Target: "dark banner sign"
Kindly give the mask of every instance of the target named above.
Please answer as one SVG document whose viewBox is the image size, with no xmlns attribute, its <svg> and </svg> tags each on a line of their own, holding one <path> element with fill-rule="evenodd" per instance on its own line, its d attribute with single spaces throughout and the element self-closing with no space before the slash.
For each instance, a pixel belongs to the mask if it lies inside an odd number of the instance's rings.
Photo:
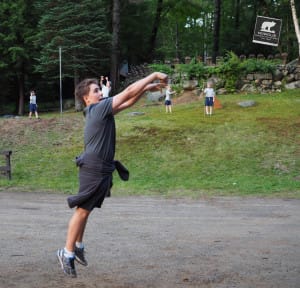
<svg viewBox="0 0 300 288">
<path fill-rule="evenodd" d="M 255 28 L 253 38 L 253 42 L 256 43 L 274 46 L 278 46 L 280 36 L 281 28 L 281 19 L 272 18 L 261 16 L 257 16 Z"/>
</svg>

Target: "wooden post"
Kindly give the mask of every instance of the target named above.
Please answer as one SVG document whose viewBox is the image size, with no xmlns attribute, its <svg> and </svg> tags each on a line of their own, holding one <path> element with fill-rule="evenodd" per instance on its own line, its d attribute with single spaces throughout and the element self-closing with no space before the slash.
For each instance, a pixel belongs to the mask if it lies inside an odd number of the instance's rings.
<svg viewBox="0 0 300 288">
<path fill-rule="evenodd" d="M 0 171 L 4 171 L 10 181 L 11 179 L 11 164 L 10 157 L 12 153 L 12 151 L 1 151 L 0 154 L 4 155 L 5 157 L 6 162 L 6 166 L 0 166 Z"/>
</svg>

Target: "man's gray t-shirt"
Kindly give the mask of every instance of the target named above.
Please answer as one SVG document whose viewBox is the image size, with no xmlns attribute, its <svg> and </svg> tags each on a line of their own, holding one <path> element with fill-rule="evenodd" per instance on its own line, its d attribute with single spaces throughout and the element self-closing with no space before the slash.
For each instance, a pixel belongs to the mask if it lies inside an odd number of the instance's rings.
<svg viewBox="0 0 300 288">
<path fill-rule="evenodd" d="M 84 109 L 86 121 L 84 132 L 84 137 L 85 153 L 96 153 L 99 157 L 101 159 L 105 161 L 110 161 L 114 160 L 116 138 L 115 123 L 112 107 L 112 103 L 113 98 L 106 98 L 100 101 L 99 103 L 90 105 Z"/>
</svg>

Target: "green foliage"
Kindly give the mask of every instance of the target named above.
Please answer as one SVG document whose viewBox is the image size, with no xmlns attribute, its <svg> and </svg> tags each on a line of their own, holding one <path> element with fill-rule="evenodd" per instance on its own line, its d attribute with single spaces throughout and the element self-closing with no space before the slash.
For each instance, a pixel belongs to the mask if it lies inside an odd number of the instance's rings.
<svg viewBox="0 0 300 288">
<path fill-rule="evenodd" d="M 219 74 L 223 74 L 221 73 L 228 74 L 226 73 L 239 75 L 240 73 L 240 64 L 241 62 L 239 58 L 234 52 L 230 51 L 225 55 L 224 59 L 221 64 L 216 67 L 216 72 Z"/>
<path fill-rule="evenodd" d="M 198 101 L 185 104 L 174 105 L 172 114 L 166 114 L 161 106 L 147 105 L 142 101 L 134 107 L 116 115 L 117 135 L 117 145 L 116 158 L 122 161 L 130 170 L 130 180 L 123 183 L 115 173 L 114 178 L 113 195 L 162 195 L 170 197 L 186 196 L 195 198 L 204 196 L 233 195 L 244 195 L 292 197 L 300 198 L 299 128 L 299 90 L 294 90 L 278 94 L 258 95 L 234 95 L 218 96 L 224 108 L 219 109 L 210 117 L 203 116 L 203 103 Z M 62 115 L 56 114 L 41 114 L 41 120 L 23 118 L 17 119 L 0 119 L 0 131 L 1 135 L 0 150 L 12 149 L 12 178 L 11 182 L 0 176 L 0 190 L 12 189 L 22 191 L 52 191 L 68 193 L 77 193 L 78 187 L 77 169 L 74 163 L 74 157 L 83 151 L 82 139 L 84 120 L 81 113 L 66 113 Z M 248 108 L 241 108 L 236 104 L 243 100 L 254 100 L 258 105 Z M 143 116 L 130 116 L 132 111 L 144 112 Z"/>
<path fill-rule="evenodd" d="M 120 46 L 121 60 L 126 59 L 130 63 L 136 64 L 142 62 L 144 62 L 148 55 L 147 56 L 151 34 L 151 30 L 154 23 L 157 1 L 120 1 L 122 10 L 120 22 L 120 43 L 122 43 Z"/>
<path fill-rule="evenodd" d="M 179 73 L 186 75 L 189 80 L 196 79 L 200 79 L 204 78 L 207 72 L 207 71 L 204 66 L 203 63 L 197 63 L 195 59 L 192 59 L 190 63 L 188 64 L 178 64 L 176 67 L 176 71 Z"/>
<path fill-rule="evenodd" d="M 184 59 L 185 56 L 189 56 L 204 55 L 207 51 L 211 51 L 212 45 L 212 26 L 213 17 L 212 17 L 214 6 L 212 1 L 207 0 L 199 1 L 168 0 L 164 2 L 164 7 L 162 24 L 160 27 L 158 35 L 156 53 L 157 51 L 157 56 L 164 57 L 164 59 L 171 59 L 175 58 Z"/>
<path fill-rule="evenodd" d="M 168 74 L 169 75 L 173 75 L 171 74 L 175 71 L 169 66 L 171 65 L 161 64 L 150 64 L 149 67 L 150 67 L 152 71 L 157 71 Z"/>
<path fill-rule="evenodd" d="M 0 1 L 0 70 L 1 78 L 0 105 L 11 103 L 22 103 L 22 89 L 28 97 L 29 89 L 36 88 L 49 100 L 57 94 L 57 78 L 59 77 L 58 48 L 62 46 L 62 67 L 63 77 L 73 83 L 80 77 L 98 76 L 103 72 L 108 74 L 110 69 L 110 53 L 120 52 L 120 61 L 127 60 L 129 64 L 142 64 L 148 56 L 149 43 L 156 43 L 154 59 L 161 60 L 178 58 L 182 62 L 185 57 L 211 56 L 214 42 L 213 27 L 215 1 L 207 0 L 163 0 L 159 26 L 155 21 L 158 0 L 136 1 L 120 1 L 121 8 L 120 23 L 120 50 L 111 52 L 112 1 L 104 0 L 63 1 L 59 0 L 14 0 L 12 1 Z M 284 1 L 235 1 L 223 0 L 222 4 L 221 25 L 219 44 L 219 55 L 223 56 L 228 51 L 233 51 L 237 55 L 245 55 L 261 53 L 265 55 L 288 51 L 289 61 L 298 57 L 299 51 L 288 0 Z M 256 15 L 266 15 L 266 11 L 282 20 L 281 40 L 278 48 L 265 45 L 258 45 L 251 42 Z M 205 67 L 206 71 L 196 65 L 192 67 L 182 67 L 189 78 L 198 77 L 202 79 L 216 73 L 223 74 L 228 87 L 234 88 L 234 75 L 226 74 L 228 70 L 238 71 L 231 59 L 220 71 Z M 255 71 L 271 71 L 273 67 L 268 67 L 269 62 L 261 63 L 245 63 L 241 73 Z M 73 95 L 73 85 L 64 85 L 64 94 Z M 300 2 L 296 1 L 296 8 L 299 13 Z M 156 31 L 157 27 L 157 39 L 152 39 Z"/>
<path fill-rule="evenodd" d="M 102 0 L 67 1 L 57 0 L 54 6 L 52 1 L 37 2 L 37 6 L 42 15 L 40 19 L 38 27 L 39 31 L 36 37 L 36 45 L 41 48 L 39 63 L 36 67 L 36 70 L 48 77 L 57 78 L 59 77 L 58 69 L 59 65 L 59 47 L 62 47 L 62 53 L 63 77 L 79 77 L 86 74 L 97 76 L 101 73 L 106 72 L 109 62 L 110 52 L 110 35 L 107 31 L 106 12 Z"/>
<path fill-rule="evenodd" d="M 219 77 L 225 81 L 225 89 L 229 92 L 233 93 L 236 89 L 236 84 L 241 75 L 242 70 L 240 64 L 241 62 L 239 58 L 236 54 L 231 51 L 229 52 L 228 52 L 224 58 L 224 61 L 219 65 L 215 67 L 215 69 L 214 73 L 219 76 Z"/>
<path fill-rule="evenodd" d="M 32 73 L 34 61 L 36 55 L 36 51 L 33 46 L 31 38 L 36 32 L 37 21 L 38 17 L 31 1 L 25 0 L 17 0 L 15 1 L 0 1 L 0 56 L 0 71 L 1 77 L 5 84 L 5 89 L 1 89 L 0 94 L 0 103 L 9 101 L 16 103 L 14 92 L 14 89 L 9 86 L 16 86 L 16 79 L 24 77 Z M 22 91 L 21 87 L 17 87 L 17 91 Z"/>
<path fill-rule="evenodd" d="M 180 64 L 176 65 L 174 69 L 170 71 L 170 66 L 165 67 L 164 72 L 170 75 L 179 74 L 182 78 L 195 79 L 199 80 L 200 82 L 214 75 L 224 80 L 226 90 L 232 93 L 236 91 L 236 82 L 249 73 L 274 73 L 278 61 L 271 60 L 253 59 L 247 59 L 243 61 L 233 52 L 229 51 L 224 58 L 218 65 L 214 66 L 206 66 L 205 67 L 203 63 L 199 63 L 193 58 L 189 64 Z M 152 65 L 153 68 L 157 68 L 161 72 L 165 65 Z M 181 82 L 180 80 L 175 82 Z"/>
<path fill-rule="evenodd" d="M 240 63 L 241 69 L 245 74 L 257 72 L 268 73 L 274 73 L 276 66 L 279 63 L 276 61 L 265 60 L 259 59 L 248 59 Z"/>
<path fill-rule="evenodd" d="M 214 73 L 225 80 L 225 87 L 227 91 L 232 92 L 236 91 L 236 84 L 239 79 L 249 73 L 274 73 L 277 63 L 276 61 L 258 59 L 254 59 L 250 58 L 243 61 L 233 52 L 231 51 L 226 54 L 223 62 L 219 65 L 214 68 L 212 68 L 211 73 L 214 74 Z"/>
</svg>

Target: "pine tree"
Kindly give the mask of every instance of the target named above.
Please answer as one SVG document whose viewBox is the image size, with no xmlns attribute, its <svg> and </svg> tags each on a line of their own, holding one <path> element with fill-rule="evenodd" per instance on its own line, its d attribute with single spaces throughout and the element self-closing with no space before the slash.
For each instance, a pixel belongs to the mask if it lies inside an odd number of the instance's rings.
<svg viewBox="0 0 300 288">
<path fill-rule="evenodd" d="M 33 7 L 33 1 L 23 0 L 15 0 L 13 1 L 1 1 L 0 4 L 0 56 L 1 54 L 0 63 L 0 69 L 2 78 L 6 79 L 6 84 L 8 79 L 13 79 L 12 81 L 17 88 L 17 91 L 13 93 L 8 93 L 9 97 L 12 97 L 12 101 L 18 97 L 18 106 L 17 110 L 19 115 L 23 115 L 24 109 L 25 80 L 27 76 L 32 70 L 32 60 L 36 51 L 34 49 L 32 42 L 32 38 L 35 32 L 38 17 Z M 17 97 L 14 96 L 14 93 L 18 93 Z"/>
<path fill-rule="evenodd" d="M 89 76 L 98 77 L 108 69 L 111 43 L 110 40 L 110 34 L 107 29 L 106 12 L 103 6 L 103 1 L 99 0 L 67 1 L 62 0 L 52 1 L 46 1 L 38 4 L 39 11 L 44 12 L 39 23 L 39 32 L 36 41 L 36 45 L 41 47 L 41 51 L 39 59 L 39 63 L 36 67 L 37 71 L 44 73 L 46 77 L 54 79 L 59 77 L 58 71 L 59 63 L 59 46 L 62 50 L 62 68 L 63 76 L 73 78 L 77 81 L 80 78 Z"/>
</svg>

